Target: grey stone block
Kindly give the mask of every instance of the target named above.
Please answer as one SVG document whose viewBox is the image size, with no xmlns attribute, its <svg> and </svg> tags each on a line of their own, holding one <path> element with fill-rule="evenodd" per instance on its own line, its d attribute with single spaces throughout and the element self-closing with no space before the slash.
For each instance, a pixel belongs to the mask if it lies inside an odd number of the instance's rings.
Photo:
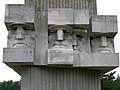
<svg viewBox="0 0 120 90">
<path fill-rule="evenodd" d="M 34 61 L 34 49 L 30 48 L 4 48 L 3 51 L 3 62 L 5 63 L 9 63 L 7 64 L 11 63 L 13 65 L 17 65 L 15 64 L 20 65 L 32 65 Z"/>
<path fill-rule="evenodd" d="M 47 65 L 47 57 L 48 43 L 48 25 L 47 20 L 49 20 L 45 17 L 47 17 L 47 11 L 43 10 L 39 10 L 41 11 L 36 11 L 35 24 L 35 31 L 36 35 L 35 42 L 35 58 L 34 65 Z"/>
<path fill-rule="evenodd" d="M 8 29 L 10 29 L 11 25 L 16 24 L 26 24 L 31 27 L 34 27 L 34 22 L 35 12 L 34 7 L 29 5 L 15 4 L 7 4 L 5 10 L 5 23 Z"/>
<path fill-rule="evenodd" d="M 87 25 L 88 27 L 89 23 L 89 11 L 86 9 L 81 10 L 77 9 L 58 9 L 50 8 L 52 9 L 48 9 L 48 24 L 56 24 L 60 25 L 69 24 L 74 24 L 79 26 L 80 25 Z"/>
<path fill-rule="evenodd" d="M 91 17 L 91 22 L 90 20 L 91 24 L 91 33 L 111 33 L 108 35 L 114 34 L 114 35 L 118 32 L 117 21 L 117 16 L 111 15 L 95 15 Z"/>
<path fill-rule="evenodd" d="M 60 25 L 63 24 L 61 25 L 68 24 L 73 24 L 73 9 L 56 9 L 50 8 L 52 9 L 48 9 L 48 24 L 56 24 Z"/>
<path fill-rule="evenodd" d="M 79 52 L 74 52 L 74 65 L 73 63 L 74 67 L 85 67 L 98 68 L 96 67 L 103 68 L 103 67 L 106 68 L 104 67 L 109 68 L 114 68 L 119 66 L 119 55 L 116 53 L 89 53 L 91 54 Z"/>
<path fill-rule="evenodd" d="M 56 65 L 54 64 L 60 65 L 58 64 L 63 65 L 72 65 L 73 63 L 73 50 L 71 49 L 48 49 L 48 64 L 53 64 Z"/>
<path fill-rule="evenodd" d="M 80 25 L 78 24 L 83 25 L 89 25 L 89 11 L 86 9 L 80 9 L 82 10 L 78 9 L 74 9 L 74 16 L 73 14 L 74 18 L 73 18 L 75 26 L 76 24 Z"/>
</svg>

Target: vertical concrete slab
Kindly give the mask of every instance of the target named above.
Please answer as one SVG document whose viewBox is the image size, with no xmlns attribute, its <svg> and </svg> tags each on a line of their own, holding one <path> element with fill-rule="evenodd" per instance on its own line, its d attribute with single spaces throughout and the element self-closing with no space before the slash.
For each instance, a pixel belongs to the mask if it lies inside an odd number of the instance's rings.
<svg viewBox="0 0 120 90">
<path fill-rule="evenodd" d="M 69 68 L 62 68 L 40 67 L 26 66 L 24 69 L 23 67 L 24 71 L 22 73 L 22 77 L 25 79 L 22 79 L 22 90 L 101 90 L 100 85 L 100 72 L 96 70 L 83 69 Z"/>
<path fill-rule="evenodd" d="M 36 0 L 25 0 L 25 4 L 28 5 L 34 5 L 34 1 Z"/>
<path fill-rule="evenodd" d="M 31 69 L 31 74 L 30 72 L 31 76 L 30 81 L 31 79 L 30 84 L 31 82 L 30 88 L 31 90 L 35 90 L 35 68 L 34 67 L 30 67 Z"/>
<path fill-rule="evenodd" d="M 31 87 L 30 83 L 31 85 L 31 78 L 30 80 L 31 76 L 31 68 L 28 68 L 24 66 L 23 66 L 22 70 L 23 68 L 21 75 L 22 76 L 23 76 L 21 79 L 21 90 L 31 90 L 30 85 Z"/>
<path fill-rule="evenodd" d="M 48 17 L 47 19 L 48 15 L 47 10 L 41 10 L 37 11 L 36 9 L 35 21 L 35 25 L 36 39 L 35 55 L 35 59 L 34 64 L 37 65 L 46 65 L 47 63 L 47 57 L 48 43 Z"/>
</svg>

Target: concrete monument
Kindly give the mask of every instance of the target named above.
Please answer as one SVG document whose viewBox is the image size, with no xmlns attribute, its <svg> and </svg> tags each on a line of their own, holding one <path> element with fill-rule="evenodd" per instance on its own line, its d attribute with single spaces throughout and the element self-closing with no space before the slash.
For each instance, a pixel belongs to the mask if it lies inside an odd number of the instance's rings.
<svg viewBox="0 0 120 90">
<path fill-rule="evenodd" d="M 5 19 L 5 23 L 8 30 L 8 43 L 7 48 L 4 48 L 3 58 L 3 62 L 7 64 L 10 67 L 14 69 L 17 73 L 21 75 L 21 90 L 101 90 L 101 84 L 100 86 L 101 75 L 106 72 L 111 70 L 119 66 L 119 54 L 115 53 L 114 46 L 114 38 L 118 31 L 117 24 L 117 16 L 111 15 L 97 15 L 96 0 L 52 0 L 54 1 L 46 0 L 25 0 L 25 4 L 12 4 L 6 5 Z"/>
</svg>

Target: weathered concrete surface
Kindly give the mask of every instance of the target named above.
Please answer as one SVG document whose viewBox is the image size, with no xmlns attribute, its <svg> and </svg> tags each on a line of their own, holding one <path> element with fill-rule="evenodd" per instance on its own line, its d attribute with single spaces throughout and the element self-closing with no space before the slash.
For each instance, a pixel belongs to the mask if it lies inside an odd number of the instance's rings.
<svg viewBox="0 0 120 90">
<path fill-rule="evenodd" d="M 25 4 L 28 5 L 33 5 L 34 7 L 35 2 L 34 1 L 36 0 L 24 0 Z"/>
<path fill-rule="evenodd" d="M 34 49 L 30 48 L 4 48 L 3 54 L 4 52 L 3 57 L 3 62 L 6 63 L 11 63 L 13 65 L 32 65 L 34 61 Z"/>
<path fill-rule="evenodd" d="M 89 24 L 89 11 L 86 9 L 81 9 L 83 10 L 77 9 L 65 9 L 61 8 L 63 9 L 54 8 L 50 8 L 49 10 L 48 8 L 48 24 L 54 24 L 63 25 L 67 24 L 74 25 L 80 25 L 78 26 L 83 25 L 84 25 L 88 26 Z"/>
<path fill-rule="evenodd" d="M 101 72 L 105 72 L 112 69 L 116 68 L 119 64 L 119 60 L 118 55 L 114 51 L 114 43 L 113 39 L 117 31 L 117 21 L 116 16 L 97 16 L 96 0 L 37 0 L 25 0 L 25 5 L 6 5 L 6 11 L 5 22 L 9 33 L 8 36 L 8 40 L 12 40 L 9 44 L 14 47 L 7 47 L 4 51 L 4 61 L 8 66 L 12 68 L 16 71 L 22 76 L 21 82 L 21 89 L 24 90 L 80 90 L 78 89 L 85 90 L 101 90 L 100 84 Z M 33 37 L 31 37 L 32 32 L 25 34 L 26 30 L 30 30 L 34 32 Z M 34 44 L 34 51 L 26 47 L 32 46 L 31 44 Z M 14 38 L 22 36 L 17 42 Z M 17 35 L 13 33 L 15 29 L 17 31 Z M 25 43 L 20 43 L 24 39 Z M 36 42 L 31 43 L 32 40 Z M 24 46 L 27 48 L 20 48 Z M 89 21 L 89 19 L 92 15 L 92 17 Z M 15 44 L 13 43 L 15 40 Z"/>
<path fill-rule="evenodd" d="M 103 66 L 104 67 L 108 68 L 106 67 L 110 68 L 108 67 L 113 68 L 120 66 L 119 65 L 119 55 L 116 53 L 117 54 L 113 53 L 91 53 L 87 54 L 89 53 L 76 52 L 78 51 L 74 52 L 74 65 L 73 63 L 74 67 L 90 67 L 94 68 L 101 67 L 103 70 Z"/>
<path fill-rule="evenodd" d="M 35 20 L 35 28 L 36 38 L 36 42 L 35 46 L 36 44 L 35 51 L 35 58 L 34 65 L 47 65 L 47 57 L 48 43 L 48 22 L 47 24 L 48 20 L 48 17 L 47 19 L 48 15 L 48 12 L 43 10 L 39 11 L 36 11 Z"/>
<path fill-rule="evenodd" d="M 92 37 L 91 40 L 91 52 L 93 52 L 96 53 L 94 52 L 101 53 L 115 53 L 114 42 L 114 38 L 112 38 L 109 36 L 102 34 L 101 35 L 101 36 L 96 37 Z"/>
<path fill-rule="evenodd" d="M 89 14 L 89 10 L 87 9 L 74 9 L 73 11 L 73 15 L 74 25 L 89 25 L 89 16 L 90 18 Z"/>
<path fill-rule="evenodd" d="M 60 48 L 58 49 L 48 49 L 48 64 L 52 64 L 57 65 L 55 64 L 60 65 L 58 64 L 63 65 L 72 65 L 73 63 L 73 49 L 64 49 Z"/>
<path fill-rule="evenodd" d="M 25 0 L 26 4 L 30 5 L 35 3 L 36 10 L 41 10 L 39 9 L 46 10 L 49 8 L 63 8 L 78 9 L 88 9 L 89 11 L 90 17 L 92 15 L 96 15 L 97 13 L 97 11 L 96 0 Z"/>
<path fill-rule="evenodd" d="M 5 23 L 9 31 L 10 28 L 11 30 L 11 25 L 18 24 L 25 24 L 23 25 L 27 24 L 25 25 L 32 28 L 34 28 L 34 23 L 35 11 L 33 6 L 20 4 L 10 4 L 6 5 L 5 11 L 6 9 L 5 14 Z"/>
<path fill-rule="evenodd" d="M 54 8 L 56 9 L 48 9 L 48 24 L 56 24 L 60 25 L 69 24 L 73 24 L 73 9 L 58 9 Z"/>
<path fill-rule="evenodd" d="M 100 84 L 101 76 L 101 72 L 100 74 L 99 70 L 82 69 L 74 68 L 62 68 L 52 67 L 54 68 L 48 67 L 41 67 L 26 66 L 22 68 L 22 72 L 21 77 L 22 75 L 21 84 L 21 90 L 81 90 L 79 89 L 84 90 L 101 90 L 101 82 Z"/>
<path fill-rule="evenodd" d="M 90 20 L 91 24 L 91 29 L 92 27 L 91 32 L 92 34 L 97 33 L 108 33 L 109 36 L 113 34 L 115 37 L 115 35 L 118 31 L 117 22 L 117 16 L 111 15 L 95 15 L 91 17 L 91 22 Z"/>
</svg>

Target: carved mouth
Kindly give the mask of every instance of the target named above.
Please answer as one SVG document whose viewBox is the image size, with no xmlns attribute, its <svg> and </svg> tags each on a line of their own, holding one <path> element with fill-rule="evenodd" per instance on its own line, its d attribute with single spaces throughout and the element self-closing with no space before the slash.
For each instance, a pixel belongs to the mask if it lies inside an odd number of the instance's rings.
<svg viewBox="0 0 120 90">
<path fill-rule="evenodd" d="M 112 50 L 108 48 L 101 48 L 97 51 L 99 52 L 103 52 L 108 53 L 112 52 Z"/>
<path fill-rule="evenodd" d="M 53 47 L 58 47 L 61 48 L 59 47 L 63 48 L 67 47 L 67 45 L 61 44 L 54 44 Z"/>
<path fill-rule="evenodd" d="M 23 47 L 28 47 L 27 44 L 23 43 L 15 43 L 15 45 L 14 43 L 12 47 L 17 48 L 23 48 L 21 47 L 25 48 Z"/>
</svg>

